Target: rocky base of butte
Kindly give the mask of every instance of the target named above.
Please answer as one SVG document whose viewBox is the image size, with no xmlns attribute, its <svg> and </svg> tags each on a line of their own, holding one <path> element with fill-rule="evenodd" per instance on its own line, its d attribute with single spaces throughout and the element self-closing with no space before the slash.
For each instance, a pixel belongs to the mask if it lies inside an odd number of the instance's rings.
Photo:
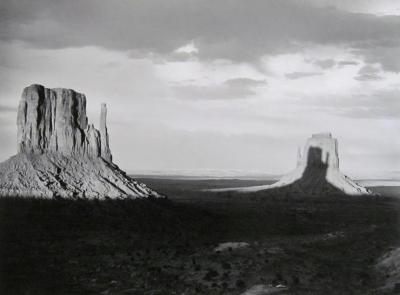
<svg viewBox="0 0 400 295">
<path fill-rule="evenodd" d="M 102 198 L 135 197 L 161 197 L 158 193 L 129 177 L 112 162 L 112 155 L 109 146 L 109 137 L 106 124 L 107 108 L 103 103 L 101 110 L 100 123 L 100 131 L 95 128 L 93 124 L 88 124 L 88 119 L 86 115 L 86 96 L 71 89 L 49 89 L 39 85 L 32 85 L 24 89 L 18 110 L 17 122 L 18 128 L 18 154 L 0 164 L 0 196 L 47 197 Z"/>
</svg>

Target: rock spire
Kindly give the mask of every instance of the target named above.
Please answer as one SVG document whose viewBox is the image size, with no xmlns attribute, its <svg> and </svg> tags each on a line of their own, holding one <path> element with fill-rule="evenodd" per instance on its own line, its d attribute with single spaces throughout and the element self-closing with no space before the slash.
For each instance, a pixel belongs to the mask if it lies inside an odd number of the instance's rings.
<svg viewBox="0 0 400 295">
<path fill-rule="evenodd" d="M 109 137 L 106 123 L 107 117 L 107 108 L 106 104 L 103 103 L 101 106 L 100 125 L 101 148 L 101 157 L 107 161 L 112 163 L 112 158 L 111 151 L 109 147 Z"/>
</svg>

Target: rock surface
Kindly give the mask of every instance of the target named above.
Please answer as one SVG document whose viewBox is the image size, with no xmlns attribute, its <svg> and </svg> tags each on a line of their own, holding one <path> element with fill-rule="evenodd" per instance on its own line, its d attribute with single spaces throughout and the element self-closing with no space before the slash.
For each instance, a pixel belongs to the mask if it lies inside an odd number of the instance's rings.
<svg viewBox="0 0 400 295">
<path fill-rule="evenodd" d="M 106 104 L 102 104 L 101 106 L 100 127 L 101 147 L 101 155 L 106 161 L 111 162 L 112 162 L 112 158 L 111 151 L 109 147 L 109 137 L 107 128 L 106 123 L 107 113 L 107 109 Z"/>
<path fill-rule="evenodd" d="M 322 194 L 337 193 L 343 193 L 349 195 L 367 195 L 372 193 L 369 190 L 359 185 L 348 177 L 341 173 L 339 169 L 338 142 L 330 133 L 321 133 L 313 135 L 308 139 L 304 148 L 303 153 L 298 152 L 297 167 L 294 171 L 284 176 L 277 182 L 271 185 L 267 185 L 229 189 L 218 189 L 214 191 L 229 191 L 253 192 L 271 189 L 284 189 L 288 193 Z"/>
<path fill-rule="evenodd" d="M 60 88 L 52 89 L 48 89 L 40 85 L 35 84 L 25 88 L 19 105 L 17 118 L 18 134 L 18 151 L 21 153 L 39 153 L 56 152 L 71 156 L 89 156 L 96 157 L 100 156 L 108 162 L 112 161 L 111 153 L 108 143 L 108 135 L 106 123 L 107 108 L 105 104 L 102 105 L 100 120 L 100 133 L 95 129 L 93 125 L 89 125 L 86 113 L 86 98 L 84 94 L 78 93 L 73 90 Z"/>
<path fill-rule="evenodd" d="M 88 124 L 88 119 L 86 113 L 86 98 L 84 94 L 78 93 L 73 90 L 60 88 L 50 89 L 35 84 L 24 89 L 19 106 L 17 118 L 18 132 L 18 154 L 0 164 L 0 196 L 71 197 L 101 198 L 162 196 L 144 185 L 130 178 L 112 162 L 112 157 L 109 145 L 109 137 L 106 123 L 107 109 L 105 104 L 101 105 L 100 132 L 92 124 Z"/>
<path fill-rule="evenodd" d="M 87 157 L 76 157 L 66 156 L 59 153 L 29 154 L 27 153 L 21 153 L 12 157 L 8 160 L 0 164 L 0 195 L 5 196 L 40 197 L 52 198 L 50 197 L 97 198 L 101 199 L 107 197 L 113 198 L 124 197 L 144 197 L 151 196 L 158 197 L 159 195 L 145 185 L 134 180 L 128 176 L 114 164 L 105 161 L 101 158 L 92 159 Z"/>
</svg>

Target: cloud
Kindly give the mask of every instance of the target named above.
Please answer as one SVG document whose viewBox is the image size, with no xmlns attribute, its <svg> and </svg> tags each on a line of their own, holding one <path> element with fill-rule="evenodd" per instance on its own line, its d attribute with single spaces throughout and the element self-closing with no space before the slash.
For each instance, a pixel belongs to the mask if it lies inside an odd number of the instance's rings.
<svg viewBox="0 0 400 295">
<path fill-rule="evenodd" d="M 398 39 L 397 42 L 386 44 L 374 44 L 367 48 L 357 50 L 356 53 L 364 57 L 366 63 L 379 63 L 382 67 L 383 70 L 396 73 L 400 73 L 400 59 L 397 57 L 400 56 L 400 42 Z"/>
<path fill-rule="evenodd" d="M 266 86 L 267 84 L 266 80 L 259 80 L 247 78 L 235 78 L 233 79 L 229 79 L 220 84 L 204 85 L 198 85 L 194 84 L 175 86 L 174 85 L 173 90 L 175 97 L 183 99 L 199 99 L 204 100 L 227 99 L 241 99 L 248 98 L 255 95 L 256 93 L 255 89 L 262 86 Z"/>
<path fill-rule="evenodd" d="M 267 84 L 266 80 L 259 80 L 247 78 L 235 78 L 233 79 L 229 79 L 225 81 L 225 85 L 226 84 L 232 87 L 237 87 L 241 88 L 241 87 L 245 88 L 249 88 L 254 87 L 263 86 Z"/>
<path fill-rule="evenodd" d="M 396 0 L 353 0 L 349 1 L 331 0 L 304 0 L 311 4 L 323 7 L 331 7 L 357 13 L 370 13 L 378 15 L 400 15 L 400 3 Z"/>
<path fill-rule="evenodd" d="M 379 68 L 369 65 L 365 65 L 367 66 L 364 66 L 359 70 L 358 75 L 353 79 L 360 81 L 378 81 L 383 79 L 384 78 L 380 75 L 381 71 Z"/>
<path fill-rule="evenodd" d="M 356 61 L 346 60 L 342 60 L 344 61 L 339 61 L 337 64 L 340 66 L 355 66 L 359 64 L 360 63 Z"/>
<path fill-rule="evenodd" d="M 170 1 L 158 0 L 87 0 L 65 1 L 43 0 L 2 0 L 0 6 L 0 105 L 15 105 L 23 87 L 37 81 L 51 87 L 61 86 L 73 88 L 86 94 L 89 100 L 88 107 L 91 120 L 97 122 L 99 102 L 107 102 L 110 106 L 110 126 L 113 150 L 119 162 L 129 167 L 166 168 L 175 166 L 179 168 L 204 167 L 218 167 L 218 159 L 230 152 L 230 157 L 220 167 L 229 169 L 233 159 L 238 159 L 237 169 L 259 165 L 271 170 L 270 161 L 276 161 L 276 169 L 282 169 L 281 163 L 290 154 L 294 161 L 286 161 L 289 169 L 295 162 L 295 145 L 314 132 L 328 129 L 340 138 L 349 138 L 356 152 L 366 149 L 384 153 L 400 125 L 398 100 L 400 93 L 393 87 L 398 87 L 400 63 L 400 17 L 367 15 L 316 4 L 319 0 L 306 2 L 295 0 L 174 0 Z M 5 109 L 0 114 L 1 128 L 8 128 L 8 133 L 0 132 L 0 142 L 15 152 L 15 114 Z M 281 142 L 270 149 L 272 138 L 263 139 L 259 149 L 253 149 L 257 140 L 238 135 L 250 132 L 262 137 L 274 134 L 281 140 L 287 138 L 292 141 L 287 144 Z M 352 156 L 346 162 L 356 170 L 362 170 L 369 157 L 360 157 L 359 165 L 351 165 Z M 188 133 L 182 136 L 167 133 L 168 128 L 185 129 Z M 377 161 L 369 169 L 384 169 L 386 164 Z M 282 153 L 282 145 L 294 152 Z M 154 124 L 154 128 L 147 128 L 142 124 Z M 207 134 L 217 130 L 224 135 L 216 134 Z M 186 145 L 189 136 L 194 143 Z M 232 134 L 236 134 L 237 140 L 231 140 Z M 369 138 L 365 144 L 360 138 Z"/>
<path fill-rule="evenodd" d="M 359 75 L 354 78 L 355 80 L 362 81 L 378 81 L 383 79 L 384 78 L 376 74 L 361 74 L 363 75 Z"/>
<path fill-rule="evenodd" d="M 285 77 L 291 80 L 293 80 L 305 78 L 310 77 L 323 75 L 323 73 L 321 72 L 293 72 L 291 73 L 287 73 L 286 72 Z"/>
<path fill-rule="evenodd" d="M 262 55 L 297 51 L 309 44 L 344 44 L 361 50 L 367 56 L 369 51 L 378 46 L 387 47 L 387 41 L 395 42 L 400 40 L 400 17 L 362 14 L 327 7 L 301 1 L 287 0 L 256 0 L 248 1 L 234 0 L 228 1 L 196 0 L 178 1 L 148 0 L 144 1 L 102 0 L 63 1 L 41 0 L 34 1 L 22 0 L 18 1 L 6 0 L 0 3 L 0 40 L 7 41 L 20 40 L 37 47 L 54 48 L 96 46 L 150 56 L 163 56 L 176 55 L 176 50 L 191 42 L 196 49 L 198 57 L 202 59 L 228 59 L 238 61 L 257 61 Z M 373 44 L 367 45 L 372 40 Z M 185 58 L 180 56 L 174 58 Z"/>
<path fill-rule="evenodd" d="M 335 60 L 331 59 L 326 59 L 322 60 L 317 60 L 312 63 L 318 66 L 323 69 L 327 69 L 331 68 L 336 65 L 336 64 Z"/>
</svg>

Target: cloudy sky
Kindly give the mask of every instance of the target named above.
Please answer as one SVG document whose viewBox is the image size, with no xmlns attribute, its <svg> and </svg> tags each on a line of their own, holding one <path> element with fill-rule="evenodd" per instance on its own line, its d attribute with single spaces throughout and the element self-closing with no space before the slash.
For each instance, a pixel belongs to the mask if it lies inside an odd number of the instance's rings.
<svg viewBox="0 0 400 295">
<path fill-rule="evenodd" d="M 0 8 L 0 160 L 4 160 L 16 152 L 16 108 L 23 88 L 36 82 L 49 87 L 66 87 L 85 93 L 88 100 L 89 120 L 97 124 L 101 101 L 109 105 L 109 130 L 111 134 L 111 147 L 117 164 L 131 172 L 151 170 L 166 171 L 232 171 L 280 174 L 294 168 L 297 149 L 312 133 L 330 131 L 339 141 L 340 162 L 343 171 L 353 177 L 386 177 L 400 172 L 400 1 L 396 0 L 172 0 L 72 0 L 1 0 Z"/>
</svg>

